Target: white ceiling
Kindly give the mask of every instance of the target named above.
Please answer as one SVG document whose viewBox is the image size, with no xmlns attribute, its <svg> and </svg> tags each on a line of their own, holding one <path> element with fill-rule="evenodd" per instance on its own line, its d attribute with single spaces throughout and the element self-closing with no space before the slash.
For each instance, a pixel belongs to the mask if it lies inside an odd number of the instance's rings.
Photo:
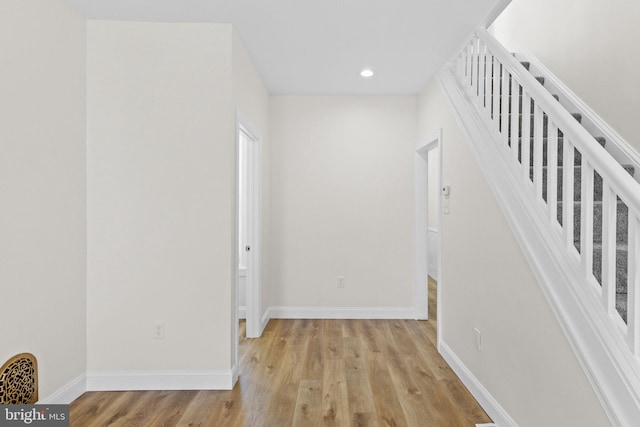
<svg viewBox="0 0 640 427">
<path fill-rule="evenodd" d="M 144 21 L 233 23 L 271 92 L 283 94 L 417 94 L 442 64 L 449 58 L 473 29 L 491 19 L 510 0 L 210 0 L 67 0 L 87 18 Z M 366 80 L 358 75 L 364 67 L 371 67 L 376 73 L 374 77 Z"/>
</svg>

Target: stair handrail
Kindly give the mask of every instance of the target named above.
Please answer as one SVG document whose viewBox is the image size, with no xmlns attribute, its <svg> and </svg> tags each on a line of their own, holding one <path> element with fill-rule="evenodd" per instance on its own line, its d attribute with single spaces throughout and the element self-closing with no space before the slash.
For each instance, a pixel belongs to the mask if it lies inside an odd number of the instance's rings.
<svg viewBox="0 0 640 427">
<path fill-rule="evenodd" d="M 625 202 L 630 209 L 640 215 L 640 186 L 600 144 L 595 143 L 592 135 L 578 123 L 572 115 L 560 104 L 555 99 L 517 59 L 484 28 L 479 28 L 474 32 L 478 39 L 482 41 L 493 54 L 532 95 L 546 113 L 556 121 L 561 126 L 563 131 L 571 140 L 581 153 L 586 154 L 590 161 L 612 188 Z"/>
</svg>

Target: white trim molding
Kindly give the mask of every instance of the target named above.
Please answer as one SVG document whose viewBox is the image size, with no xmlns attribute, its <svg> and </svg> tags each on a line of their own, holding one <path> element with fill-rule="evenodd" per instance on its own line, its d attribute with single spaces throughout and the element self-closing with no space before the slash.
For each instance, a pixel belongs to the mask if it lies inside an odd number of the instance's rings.
<svg viewBox="0 0 640 427">
<path fill-rule="evenodd" d="M 493 7 L 489 12 L 484 18 L 482 22 L 482 27 L 489 27 L 497 18 L 511 2 L 513 0 L 498 0 Z"/>
<path fill-rule="evenodd" d="M 117 391 L 140 390 L 232 390 L 238 376 L 235 368 L 227 371 L 108 371 L 88 372 L 87 377 L 87 391 Z"/>
<path fill-rule="evenodd" d="M 239 371 L 238 366 L 237 364 L 233 366 L 231 370 L 231 389 L 233 389 L 238 381 L 239 377 Z"/>
<path fill-rule="evenodd" d="M 440 256 L 440 232 L 438 228 L 432 227 L 428 227 L 428 248 L 429 252 L 428 257 L 428 272 L 431 277 L 437 281 L 440 281 L 440 268 L 439 264 Z"/>
<path fill-rule="evenodd" d="M 265 311 L 261 319 L 261 325 L 260 334 L 262 334 L 271 318 L 271 310 L 270 308 L 266 310 Z"/>
<path fill-rule="evenodd" d="M 476 426 L 517 427 L 517 424 L 507 412 L 458 357 L 448 345 L 443 341 L 439 339 L 439 351 L 442 356 L 485 411 L 493 421 L 493 424 L 481 424 Z"/>
<path fill-rule="evenodd" d="M 406 320 L 411 319 L 415 319 L 415 311 L 413 307 L 393 307 L 389 308 L 381 307 L 368 308 L 342 307 L 295 307 L 276 306 L 270 307 L 267 314 L 269 318 L 284 319 L 402 319 Z"/>
<path fill-rule="evenodd" d="M 69 404 L 79 397 L 87 391 L 87 375 L 84 373 L 79 376 L 62 387 L 52 394 L 43 399 L 38 400 L 38 404 Z"/>
</svg>

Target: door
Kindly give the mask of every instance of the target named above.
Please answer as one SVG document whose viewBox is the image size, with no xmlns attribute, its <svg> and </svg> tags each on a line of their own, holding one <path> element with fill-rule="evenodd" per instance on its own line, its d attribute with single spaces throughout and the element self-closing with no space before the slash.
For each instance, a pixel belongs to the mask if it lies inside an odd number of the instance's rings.
<svg viewBox="0 0 640 427">
<path fill-rule="evenodd" d="M 251 131 L 247 124 L 240 121 L 238 127 L 238 159 L 237 228 L 237 264 L 236 268 L 237 298 L 238 316 L 246 318 L 246 337 L 251 338 L 260 337 L 262 330 L 261 323 L 261 280 L 260 267 L 261 193 L 261 152 L 260 141 L 256 133 Z"/>
</svg>

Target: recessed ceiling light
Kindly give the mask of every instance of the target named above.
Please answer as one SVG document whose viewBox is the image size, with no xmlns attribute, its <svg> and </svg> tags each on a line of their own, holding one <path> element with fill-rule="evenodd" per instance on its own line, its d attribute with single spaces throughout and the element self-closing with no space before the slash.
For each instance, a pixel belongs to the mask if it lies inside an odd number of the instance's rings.
<svg viewBox="0 0 640 427">
<path fill-rule="evenodd" d="M 373 70 L 369 69 L 365 69 L 361 71 L 360 75 L 365 78 L 369 78 L 373 76 L 374 74 Z"/>
</svg>

